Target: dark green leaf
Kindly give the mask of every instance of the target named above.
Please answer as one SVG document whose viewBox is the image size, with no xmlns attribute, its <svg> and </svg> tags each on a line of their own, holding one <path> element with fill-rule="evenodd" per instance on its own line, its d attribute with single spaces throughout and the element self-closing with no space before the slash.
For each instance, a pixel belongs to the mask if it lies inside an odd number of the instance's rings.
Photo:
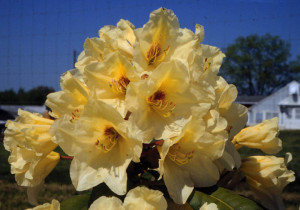
<svg viewBox="0 0 300 210">
<path fill-rule="evenodd" d="M 87 194 L 79 195 L 71 197 L 71 198 L 66 200 L 62 202 L 60 207 L 61 209 L 62 210 L 70 210 L 68 209 L 77 210 L 86 210 L 88 209 L 88 205 L 90 197 L 90 193 Z"/>
<path fill-rule="evenodd" d="M 198 191 L 195 191 L 194 195 L 189 203 L 193 208 L 198 210 L 205 202 L 210 203 L 215 203 L 218 207 L 219 210 L 231 210 L 235 209 L 246 210 L 262 210 L 262 208 L 255 203 L 255 202 L 244 197 L 238 195 L 234 192 L 223 188 L 218 188 L 217 190 L 210 194 L 206 194 L 202 192 Z"/>
<path fill-rule="evenodd" d="M 109 187 L 104 183 L 102 183 L 97 186 L 93 188 L 88 204 L 89 207 L 96 199 L 97 199 L 102 196 L 106 196 L 108 197 L 113 196 L 117 197 L 122 200 L 125 196 L 124 194 L 124 196 L 120 196 L 111 191 Z"/>
</svg>

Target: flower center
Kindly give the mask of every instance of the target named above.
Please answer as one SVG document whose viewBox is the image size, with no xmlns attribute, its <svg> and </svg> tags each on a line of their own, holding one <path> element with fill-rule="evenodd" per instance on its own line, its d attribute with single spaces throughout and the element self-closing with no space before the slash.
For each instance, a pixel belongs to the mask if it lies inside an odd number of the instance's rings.
<svg viewBox="0 0 300 210">
<path fill-rule="evenodd" d="M 120 136 L 116 130 L 112 127 L 108 127 L 110 128 L 106 128 L 104 132 L 104 136 L 102 140 L 98 139 L 97 140 L 95 143 L 96 146 L 100 147 L 103 151 L 105 153 L 109 152 L 117 143 L 118 139 Z"/>
<path fill-rule="evenodd" d="M 191 152 L 185 153 L 181 152 L 181 146 L 178 144 L 173 144 L 175 145 L 171 146 L 167 155 L 170 159 L 178 165 L 183 165 L 189 163 L 193 157 L 194 151 L 193 149 Z"/>
<path fill-rule="evenodd" d="M 147 53 L 148 66 L 149 65 L 153 65 L 157 62 L 159 62 L 163 60 L 167 53 L 169 49 L 169 45 L 165 50 L 162 51 L 162 50 L 159 44 L 157 43 L 153 43 Z"/>
<path fill-rule="evenodd" d="M 174 102 L 168 102 L 170 101 L 166 100 L 166 96 L 164 92 L 160 90 L 158 90 L 151 96 L 147 99 L 147 103 L 149 104 L 151 108 L 159 114 L 164 117 L 169 117 L 174 109 L 175 109 L 176 104 L 172 103 Z"/>
<path fill-rule="evenodd" d="M 123 95 L 126 91 L 126 89 L 128 85 L 130 82 L 131 81 L 127 78 L 122 76 L 119 80 L 117 80 L 113 79 L 111 85 L 110 83 L 110 87 L 112 87 L 113 91 L 117 93 L 123 93 Z"/>
</svg>

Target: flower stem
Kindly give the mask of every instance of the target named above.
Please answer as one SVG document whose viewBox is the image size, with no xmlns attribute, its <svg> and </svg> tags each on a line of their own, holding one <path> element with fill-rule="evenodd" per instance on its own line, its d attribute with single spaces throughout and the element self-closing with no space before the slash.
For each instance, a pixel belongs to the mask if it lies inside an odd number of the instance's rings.
<svg viewBox="0 0 300 210">
<path fill-rule="evenodd" d="M 74 158 L 75 157 L 67 156 L 60 155 L 60 159 L 73 160 Z"/>
</svg>

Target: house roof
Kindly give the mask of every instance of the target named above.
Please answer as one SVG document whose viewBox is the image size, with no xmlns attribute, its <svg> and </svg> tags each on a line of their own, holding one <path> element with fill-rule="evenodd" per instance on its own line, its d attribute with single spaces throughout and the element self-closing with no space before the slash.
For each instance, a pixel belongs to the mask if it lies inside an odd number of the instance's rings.
<svg viewBox="0 0 300 210">
<path fill-rule="evenodd" d="M 251 96 L 241 95 L 243 96 L 238 96 L 236 100 L 237 103 L 244 104 L 252 104 L 252 105 L 257 103 L 261 100 L 267 96 Z"/>
<path fill-rule="evenodd" d="M 295 93 L 299 94 L 300 90 L 300 83 L 297 81 L 294 80 L 292 81 L 283 87 L 278 90 L 267 96 L 262 99 L 261 99 L 260 103 L 257 103 L 253 105 L 250 109 L 255 109 L 256 106 L 258 106 L 266 100 L 267 100 L 274 96 L 278 95 L 278 93 L 284 91 L 282 90 L 289 88 L 286 93 L 289 95 L 295 94 Z M 288 103 L 288 97 L 287 97 L 283 99 L 278 103 L 284 103 L 278 105 L 284 105 L 282 104 Z M 297 85 L 298 90 L 294 88 L 294 87 L 296 87 Z M 292 86 L 293 88 L 290 88 Z M 298 96 L 299 98 L 299 95 Z"/>
</svg>

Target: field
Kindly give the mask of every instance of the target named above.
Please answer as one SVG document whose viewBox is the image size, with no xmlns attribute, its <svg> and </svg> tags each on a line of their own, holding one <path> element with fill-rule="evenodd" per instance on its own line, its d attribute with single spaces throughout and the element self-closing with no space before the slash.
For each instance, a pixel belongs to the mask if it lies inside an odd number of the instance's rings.
<svg viewBox="0 0 300 210">
<path fill-rule="evenodd" d="M 10 167 L 7 161 L 9 154 L 4 148 L 1 141 L 0 150 L 0 209 L 23 209 L 31 207 L 31 206 L 27 201 L 26 189 L 17 185 L 14 180 L 14 176 L 10 174 Z M 288 166 L 288 168 L 294 171 L 296 176 L 296 181 L 286 187 L 283 194 L 284 201 L 288 209 L 298 209 L 300 204 L 300 135 L 300 131 L 282 131 L 279 136 L 283 141 L 283 149 L 277 156 L 285 157 L 284 156 L 286 152 L 291 152 L 293 157 L 292 161 Z M 51 202 L 52 198 L 62 201 L 78 193 L 71 184 L 68 168 L 69 168 L 70 160 L 61 160 L 57 167 L 55 169 L 47 178 L 45 188 L 39 195 L 39 203 Z M 255 155 L 263 154 L 260 151 L 243 148 L 241 150 L 242 156 Z M 235 190 L 239 193 L 244 195 L 253 198 L 251 193 L 244 184 Z"/>
</svg>

